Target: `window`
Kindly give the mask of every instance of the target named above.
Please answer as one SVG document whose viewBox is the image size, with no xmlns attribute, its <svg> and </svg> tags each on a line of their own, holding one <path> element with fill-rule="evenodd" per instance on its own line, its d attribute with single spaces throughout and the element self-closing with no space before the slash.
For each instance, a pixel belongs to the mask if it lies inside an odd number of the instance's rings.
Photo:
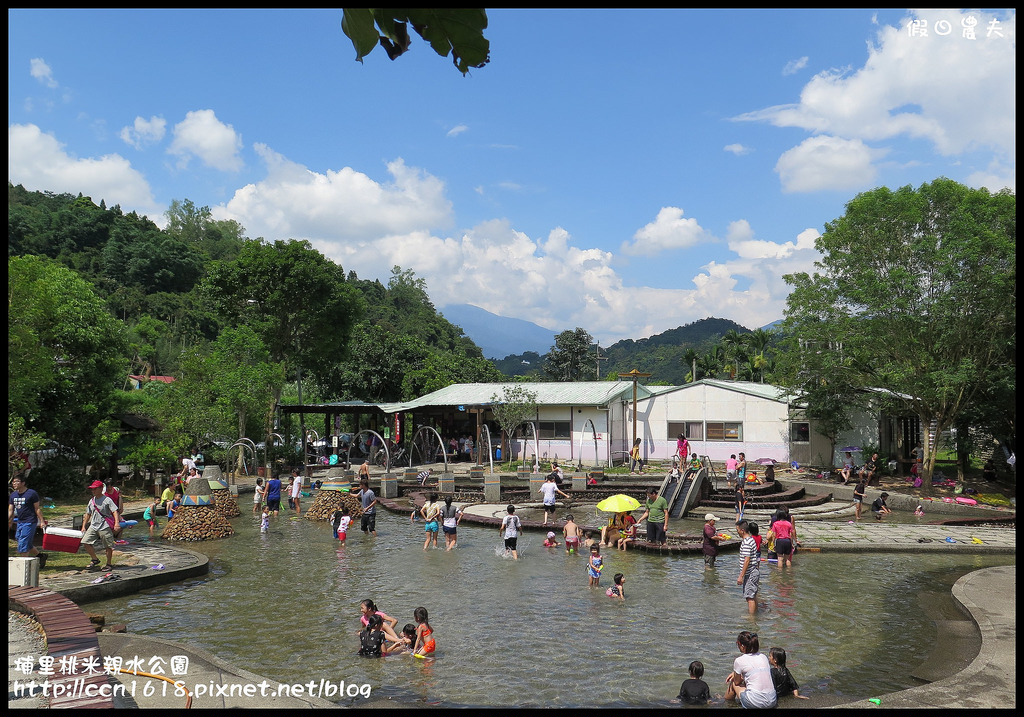
<svg viewBox="0 0 1024 717">
<path fill-rule="evenodd" d="M 694 422 L 668 422 L 667 440 L 676 440 L 681 432 L 690 441 L 702 441 L 704 436 L 703 425 L 700 421 Z"/>
<path fill-rule="evenodd" d="M 742 423 L 737 422 L 733 423 L 727 422 L 706 422 L 707 440 L 712 441 L 742 441 Z"/>
<path fill-rule="evenodd" d="M 567 439 L 571 438 L 570 425 L 570 421 L 538 421 L 538 436 L 542 439 Z"/>
<path fill-rule="evenodd" d="M 791 424 L 791 441 L 795 443 L 808 443 L 810 440 L 810 433 L 809 422 L 803 421 L 793 421 Z"/>
</svg>

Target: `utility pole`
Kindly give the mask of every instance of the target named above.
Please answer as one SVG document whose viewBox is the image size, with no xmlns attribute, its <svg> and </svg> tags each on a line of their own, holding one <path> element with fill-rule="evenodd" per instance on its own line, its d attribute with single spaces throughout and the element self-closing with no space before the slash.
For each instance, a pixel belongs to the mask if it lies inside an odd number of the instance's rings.
<svg viewBox="0 0 1024 717">
<path fill-rule="evenodd" d="M 600 354 L 600 347 L 598 341 L 596 352 L 596 378 L 599 379 L 600 377 L 600 361 L 606 361 L 609 359 L 606 357 L 602 357 Z"/>
<path fill-rule="evenodd" d="M 650 373 L 642 373 L 634 368 L 631 372 L 617 374 L 621 378 L 628 378 L 632 380 L 633 384 L 633 405 L 632 409 L 633 417 L 632 434 L 633 438 L 631 446 L 636 444 L 636 439 L 637 401 L 637 382 L 639 378 L 652 376 Z"/>
</svg>

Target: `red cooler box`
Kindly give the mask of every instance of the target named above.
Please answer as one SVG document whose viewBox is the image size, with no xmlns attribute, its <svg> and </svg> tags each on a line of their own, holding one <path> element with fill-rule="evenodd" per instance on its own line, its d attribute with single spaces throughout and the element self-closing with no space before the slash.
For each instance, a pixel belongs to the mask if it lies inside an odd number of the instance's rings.
<svg viewBox="0 0 1024 717">
<path fill-rule="evenodd" d="M 83 531 L 64 528 L 48 527 L 44 530 L 43 541 L 43 549 L 60 552 L 77 553 L 79 549 L 83 535 Z"/>
</svg>

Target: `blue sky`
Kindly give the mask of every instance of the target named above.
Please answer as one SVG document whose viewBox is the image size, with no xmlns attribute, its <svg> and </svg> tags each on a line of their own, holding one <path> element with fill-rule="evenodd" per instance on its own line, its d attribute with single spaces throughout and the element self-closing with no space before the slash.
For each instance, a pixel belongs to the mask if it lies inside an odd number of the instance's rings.
<svg viewBox="0 0 1024 717">
<path fill-rule="evenodd" d="M 360 64 L 340 27 L 341 10 L 9 10 L 9 180 L 28 189 L 79 193 L 149 215 L 160 225 L 172 199 L 189 199 L 243 225 L 249 237 L 305 239 L 360 278 L 387 278 L 393 265 L 416 271 L 437 307 L 466 303 L 558 331 L 581 326 L 606 345 L 621 338 L 640 338 L 713 315 L 753 328 L 782 317 L 787 292 L 783 274 L 814 269 L 814 240 L 856 194 L 879 186 L 917 186 L 942 175 L 975 187 L 1015 189 L 1015 12 L 992 10 L 489 10 L 490 64 L 464 77 L 415 35 L 410 52 L 392 63 L 379 47 Z"/>
</svg>

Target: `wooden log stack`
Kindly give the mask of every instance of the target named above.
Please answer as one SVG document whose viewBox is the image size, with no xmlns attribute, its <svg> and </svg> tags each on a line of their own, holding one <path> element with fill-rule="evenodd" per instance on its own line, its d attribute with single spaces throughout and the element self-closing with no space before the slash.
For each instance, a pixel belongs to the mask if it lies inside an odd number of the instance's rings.
<svg viewBox="0 0 1024 717">
<path fill-rule="evenodd" d="M 361 502 L 355 495 L 339 490 L 321 490 L 317 491 L 312 507 L 304 512 L 304 517 L 309 520 L 320 521 L 329 521 L 336 510 L 338 510 L 343 506 L 348 506 L 349 514 L 353 519 L 361 518 L 362 514 Z"/>
<path fill-rule="evenodd" d="M 241 515 L 241 511 L 238 505 L 238 501 L 236 497 L 232 496 L 229 490 L 218 490 L 212 490 L 212 494 L 214 501 L 214 508 L 218 513 L 226 518 L 233 518 Z"/>
<path fill-rule="evenodd" d="M 183 506 L 176 510 L 174 516 L 166 525 L 161 537 L 168 540 L 191 541 L 200 541 L 228 537 L 234 534 L 234 530 L 226 518 L 218 512 L 212 505 L 200 506 Z"/>
<path fill-rule="evenodd" d="M 216 509 L 209 480 L 199 477 L 191 480 L 186 488 L 186 494 L 182 505 L 176 510 L 173 518 L 168 521 L 161 537 L 169 540 L 192 541 L 199 541 L 227 537 L 234 534 L 234 530 L 225 516 Z"/>
</svg>

